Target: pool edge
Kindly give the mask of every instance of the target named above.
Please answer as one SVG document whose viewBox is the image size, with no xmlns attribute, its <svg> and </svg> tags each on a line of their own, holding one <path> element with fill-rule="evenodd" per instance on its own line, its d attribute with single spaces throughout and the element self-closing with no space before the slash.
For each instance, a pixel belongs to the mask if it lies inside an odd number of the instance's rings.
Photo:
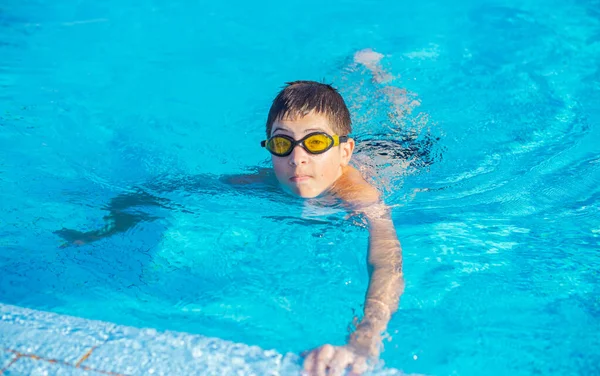
<svg viewBox="0 0 600 376">
<path fill-rule="evenodd" d="M 93 375 L 173 374 L 188 375 L 197 374 L 210 375 L 239 374 L 248 375 L 299 375 L 301 370 L 301 358 L 293 353 L 281 354 L 274 350 L 265 350 L 258 347 L 200 335 L 170 331 L 160 332 L 151 328 L 135 328 L 111 323 L 42 311 L 0 303 L 0 375 L 4 375 L 3 371 L 12 374 L 30 374 L 32 370 L 45 371 L 50 374 L 63 373 Z M 406 375 L 402 372 L 394 369 L 381 369 L 370 374 L 385 375 Z"/>
</svg>

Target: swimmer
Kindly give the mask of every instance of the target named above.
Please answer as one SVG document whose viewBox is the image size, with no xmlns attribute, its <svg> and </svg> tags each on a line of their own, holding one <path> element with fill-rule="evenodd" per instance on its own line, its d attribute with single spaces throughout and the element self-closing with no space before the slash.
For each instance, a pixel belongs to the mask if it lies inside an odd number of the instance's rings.
<svg viewBox="0 0 600 376">
<path fill-rule="evenodd" d="M 266 138 L 260 145 L 271 155 L 272 169 L 257 169 L 255 174 L 220 178 L 218 182 L 231 186 L 261 188 L 278 197 L 283 193 L 306 199 L 316 199 L 339 204 L 351 214 L 361 214 L 366 221 L 369 233 L 369 240 L 367 252 L 369 283 L 365 296 L 363 314 L 346 344 L 339 346 L 327 344 L 305 352 L 303 366 L 304 372 L 309 375 L 342 375 L 347 370 L 355 374 L 361 374 L 370 369 L 379 358 L 383 335 L 390 319 L 398 307 L 400 297 L 404 289 L 401 246 L 388 208 L 383 201 L 379 191 L 365 180 L 359 171 L 350 164 L 356 144 L 351 137 L 351 120 L 349 111 L 341 95 L 330 85 L 312 81 L 295 81 L 287 84 L 274 99 L 266 120 Z M 114 198 L 108 208 L 111 213 L 105 218 L 109 225 L 100 230 L 86 233 L 64 229 L 56 232 L 72 244 L 80 245 L 125 231 L 143 220 L 153 220 L 126 211 L 137 202 L 145 206 L 169 207 L 167 200 L 155 197 L 142 190 Z M 375 79 L 382 83 L 388 78 L 380 67 L 381 54 L 366 49 L 355 56 L 355 61 L 373 72 Z M 200 184 L 204 180 L 201 175 L 197 180 Z M 183 184 L 195 185 L 188 180 Z"/>
<path fill-rule="evenodd" d="M 367 252 L 370 279 L 365 299 L 363 316 L 344 346 L 327 344 L 307 352 L 304 361 L 304 371 L 310 375 L 342 375 L 347 369 L 356 374 L 364 373 L 379 356 L 383 334 L 392 315 L 397 309 L 400 296 L 404 288 L 401 247 L 390 214 L 390 209 L 382 202 L 379 191 L 366 181 L 350 163 L 356 142 L 349 136 L 351 129 L 350 114 L 341 95 L 329 85 L 311 81 L 295 81 L 288 84 L 275 98 L 268 115 L 266 127 L 267 139 L 260 144 L 270 152 L 274 174 L 283 190 L 295 196 L 307 199 L 313 198 L 336 199 L 351 213 L 361 213 L 366 220 L 369 232 L 369 244 Z"/>
</svg>

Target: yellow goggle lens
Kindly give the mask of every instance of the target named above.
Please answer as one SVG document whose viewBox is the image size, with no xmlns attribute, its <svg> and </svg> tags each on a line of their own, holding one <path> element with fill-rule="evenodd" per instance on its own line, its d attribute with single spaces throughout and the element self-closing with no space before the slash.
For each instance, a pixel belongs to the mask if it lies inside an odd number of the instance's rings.
<svg viewBox="0 0 600 376">
<path fill-rule="evenodd" d="M 270 150 L 278 154 L 283 154 L 287 152 L 292 146 L 292 145 L 291 141 L 285 138 L 281 137 L 274 137 L 270 140 L 269 141 L 268 146 L 269 150 Z"/>
<path fill-rule="evenodd" d="M 332 142 L 331 138 L 324 135 L 319 134 L 311 136 L 304 140 L 304 145 L 309 151 L 316 152 L 322 151 L 326 149 L 330 146 Z"/>
</svg>

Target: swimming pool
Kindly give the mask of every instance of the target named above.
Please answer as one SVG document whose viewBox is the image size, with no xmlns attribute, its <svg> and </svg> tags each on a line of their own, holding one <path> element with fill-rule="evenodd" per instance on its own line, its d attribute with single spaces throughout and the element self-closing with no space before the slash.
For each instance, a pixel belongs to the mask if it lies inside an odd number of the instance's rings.
<svg viewBox="0 0 600 376">
<path fill-rule="evenodd" d="M 357 161 L 380 168 L 372 177 L 385 193 L 403 246 L 406 287 L 398 313 L 392 319 L 382 358 L 387 366 L 425 374 L 532 374 L 595 374 L 600 363 L 599 214 L 600 152 L 600 3 L 596 1 L 485 1 L 361 2 L 243 2 L 139 1 L 121 2 L 62 1 L 7 1 L 0 8 L 0 302 L 126 325 L 197 333 L 293 353 L 328 342 L 343 344 L 352 317 L 360 311 L 366 284 L 366 229 L 344 219 L 344 213 L 320 211 L 285 196 L 229 188 L 219 178 L 268 165 L 268 156 L 259 146 L 270 101 L 284 82 L 297 79 L 323 79 L 339 87 L 353 113 L 356 139 L 365 142 L 374 139 L 403 140 L 409 162 L 359 154 Z M 54 232 L 66 229 L 89 231 L 103 227 L 109 201 L 126 193 L 141 199 L 129 214 L 144 221 L 125 232 L 79 247 L 69 246 Z M 382 84 L 373 82 L 371 73 L 353 62 L 354 53 L 367 47 L 384 54 L 382 69 L 393 77 Z M 389 88 L 398 88 L 395 98 L 405 98 L 390 121 Z"/>
</svg>

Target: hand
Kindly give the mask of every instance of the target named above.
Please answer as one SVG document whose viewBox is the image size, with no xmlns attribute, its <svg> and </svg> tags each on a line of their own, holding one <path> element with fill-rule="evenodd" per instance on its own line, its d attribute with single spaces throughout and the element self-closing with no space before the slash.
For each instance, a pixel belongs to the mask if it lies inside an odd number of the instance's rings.
<svg viewBox="0 0 600 376">
<path fill-rule="evenodd" d="M 303 375 L 318 376 L 341 376 L 345 374 L 346 369 L 350 369 L 350 375 L 359 375 L 368 370 L 370 358 L 367 353 L 359 350 L 349 345 L 343 346 L 334 346 L 327 344 L 309 352 L 305 358 Z"/>
</svg>

